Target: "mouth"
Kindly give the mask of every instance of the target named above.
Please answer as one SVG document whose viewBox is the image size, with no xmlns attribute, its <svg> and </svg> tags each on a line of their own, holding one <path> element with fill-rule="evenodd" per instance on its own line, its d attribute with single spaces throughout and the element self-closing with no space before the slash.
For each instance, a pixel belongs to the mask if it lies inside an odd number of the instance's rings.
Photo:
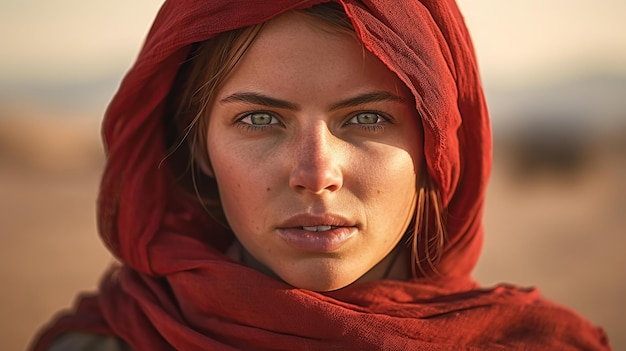
<svg viewBox="0 0 626 351">
<path fill-rule="evenodd" d="M 352 227 L 356 226 L 356 222 L 341 215 L 331 213 L 313 214 L 304 213 L 293 216 L 281 223 L 278 227 L 281 228 L 297 228 L 313 232 L 327 231 L 337 227 Z"/>
<path fill-rule="evenodd" d="M 301 251 L 323 253 L 333 252 L 339 249 L 350 241 L 358 233 L 358 229 L 355 223 L 339 215 L 326 214 L 321 216 L 314 216 L 306 214 L 292 217 L 286 221 L 277 229 L 278 235 L 284 242 L 293 248 Z"/>
<path fill-rule="evenodd" d="M 322 232 L 331 230 L 338 227 L 334 226 L 326 225 L 320 225 L 318 226 L 305 226 L 299 227 L 303 230 L 311 232 Z"/>
</svg>

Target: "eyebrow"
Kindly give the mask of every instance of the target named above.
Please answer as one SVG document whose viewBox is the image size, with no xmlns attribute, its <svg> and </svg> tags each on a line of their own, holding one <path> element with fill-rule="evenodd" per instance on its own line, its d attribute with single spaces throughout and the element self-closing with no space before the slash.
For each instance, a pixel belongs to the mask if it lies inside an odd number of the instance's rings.
<svg viewBox="0 0 626 351">
<path fill-rule="evenodd" d="M 220 101 L 222 103 L 226 103 L 241 102 L 266 106 L 291 110 L 300 110 L 299 106 L 293 103 L 287 101 L 274 98 L 259 93 L 251 92 L 242 92 L 238 93 L 235 93 L 225 98 Z"/>
<path fill-rule="evenodd" d="M 261 105 L 269 107 L 279 108 L 297 111 L 300 110 L 300 106 L 291 102 L 275 98 L 262 94 L 254 92 L 238 92 L 230 95 L 219 101 L 222 103 L 229 103 L 240 102 Z M 344 108 L 357 106 L 368 103 L 388 101 L 399 102 L 405 102 L 405 99 L 401 97 L 386 91 L 373 91 L 375 92 L 364 93 L 356 96 L 336 103 L 330 106 L 330 111 Z"/>
<path fill-rule="evenodd" d="M 405 99 L 401 97 L 386 91 L 376 91 L 362 94 L 356 96 L 339 102 L 331 106 L 330 110 L 335 110 L 344 108 L 357 106 L 368 103 L 381 102 L 387 101 L 398 102 L 405 102 Z"/>
</svg>

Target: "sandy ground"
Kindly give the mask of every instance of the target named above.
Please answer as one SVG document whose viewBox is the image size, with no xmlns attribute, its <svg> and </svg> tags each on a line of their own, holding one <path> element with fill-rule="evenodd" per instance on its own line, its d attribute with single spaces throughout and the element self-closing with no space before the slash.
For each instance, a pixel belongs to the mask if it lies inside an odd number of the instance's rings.
<svg viewBox="0 0 626 351">
<path fill-rule="evenodd" d="M 15 133 L 0 125 L 0 162 L 0 279 L 3 283 L 0 289 L 0 350 L 24 350 L 35 332 L 59 310 L 71 306 L 78 291 L 95 290 L 100 275 L 112 260 L 98 239 L 95 228 L 95 202 L 102 158 L 97 140 L 97 123 L 81 126 L 72 132 L 62 131 L 51 123 L 37 129 L 30 125 L 22 126 L 31 141 L 26 149 L 14 146 L 19 144 L 5 142 Z M 573 308 L 606 330 L 616 350 L 626 349 L 626 338 L 624 334 L 626 283 L 626 184 L 626 158 L 609 153 L 594 161 L 593 171 L 585 170 L 567 181 L 547 175 L 519 183 L 507 171 L 506 157 L 501 157 L 494 168 L 486 212 L 486 237 L 484 253 L 476 271 L 476 277 L 487 286 L 504 281 L 541 287 L 546 296 Z M 72 138 L 76 135 L 89 135 L 88 139 Z"/>
</svg>

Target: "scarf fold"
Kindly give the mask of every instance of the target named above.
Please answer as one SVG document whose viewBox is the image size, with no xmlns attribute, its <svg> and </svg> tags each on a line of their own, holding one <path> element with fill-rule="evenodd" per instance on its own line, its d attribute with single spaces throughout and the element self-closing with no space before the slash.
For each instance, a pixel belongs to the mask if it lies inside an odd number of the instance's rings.
<svg viewBox="0 0 626 351">
<path fill-rule="evenodd" d="M 364 45 L 396 74 L 414 94 L 424 131 L 424 151 L 428 172 L 439 188 L 446 211 L 447 239 L 437 274 L 401 282 L 386 280 L 352 285 L 334 292 L 318 293 L 292 287 L 231 260 L 223 252 L 233 235 L 212 220 L 197 202 L 177 191 L 175 177 L 162 161 L 167 155 L 164 128 L 165 101 L 181 63 L 186 59 L 193 43 L 205 41 L 224 31 L 264 22 L 286 11 L 310 7 L 323 1 L 316 0 L 228 1 L 167 0 L 161 8 L 137 60 L 124 79 L 104 118 L 103 135 L 108 157 L 98 201 L 98 226 L 104 242 L 121 263 L 104 276 L 98 295 L 81 296 L 75 312 L 59 317 L 40 334 L 32 349 L 45 350 L 58 335 L 71 330 L 120 337 L 136 350 L 347 350 L 383 350 L 520 349 L 611 349 L 603 332 L 569 310 L 542 299 L 537 291 L 505 285 L 481 290 L 470 277 L 478 258 L 483 240 L 482 219 L 483 205 L 491 161 L 491 138 L 489 122 L 472 42 L 454 0 L 389 1 L 383 0 L 339 0 Z"/>
</svg>

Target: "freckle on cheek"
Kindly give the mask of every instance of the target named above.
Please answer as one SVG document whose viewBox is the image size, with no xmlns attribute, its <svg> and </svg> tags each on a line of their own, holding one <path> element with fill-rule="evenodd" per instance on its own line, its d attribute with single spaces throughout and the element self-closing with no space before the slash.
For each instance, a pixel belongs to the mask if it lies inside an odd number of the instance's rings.
<svg viewBox="0 0 626 351">
<path fill-rule="evenodd" d="M 267 192 L 270 192 L 271 190 L 270 186 L 269 188 L 268 186 L 266 189 Z"/>
</svg>

